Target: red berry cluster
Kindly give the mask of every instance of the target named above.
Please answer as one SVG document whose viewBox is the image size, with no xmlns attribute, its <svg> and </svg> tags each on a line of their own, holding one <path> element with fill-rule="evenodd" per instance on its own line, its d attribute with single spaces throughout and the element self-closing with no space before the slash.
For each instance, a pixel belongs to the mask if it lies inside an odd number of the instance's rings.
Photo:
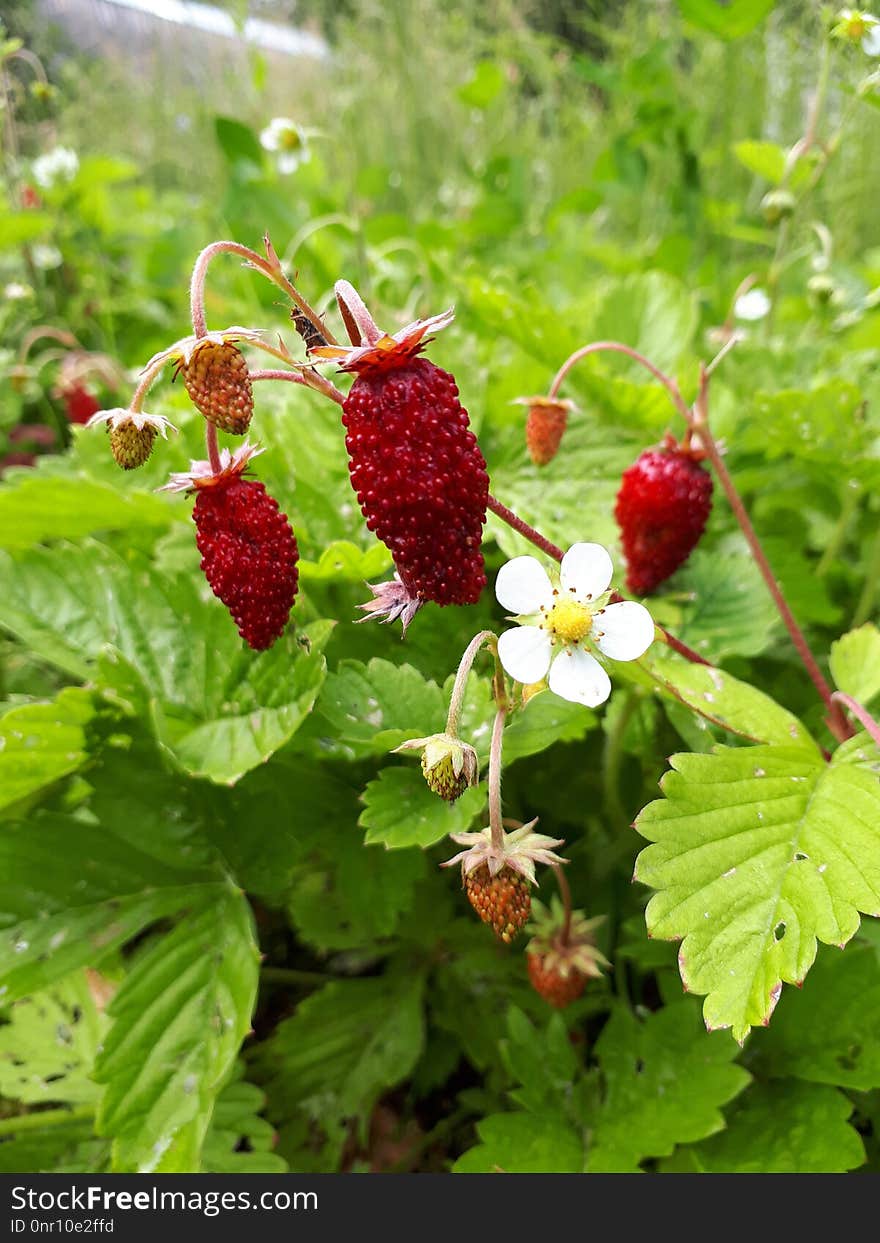
<svg viewBox="0 0 880 1243">
<path fill-rule="evenodd" d="M 487 467 L 459 398 L 454 376 L 421 357 L 386 372 L 360 374 L 352 385 L 343 407 L 351 481 L 369 529 L 385 542 L 391 552 L 400 578 L 411 595 L 443 605 L 476 603 L 486 583 L 481 545 L 488 493 Z"/>
<path fill-rule="evenodd" d="M 283 632 L 296 594 L 298 580 L 296 540 L 288 519 L 279 509 L 278 504 L 258 481 L 235 477 L 198 490 L 193 516 L 197 529 L 197 544 L 202 556 L 201 567 L 215 595 L 226 605 L 246 642 L 255 650 L 267 649 Z"/>
</svg>

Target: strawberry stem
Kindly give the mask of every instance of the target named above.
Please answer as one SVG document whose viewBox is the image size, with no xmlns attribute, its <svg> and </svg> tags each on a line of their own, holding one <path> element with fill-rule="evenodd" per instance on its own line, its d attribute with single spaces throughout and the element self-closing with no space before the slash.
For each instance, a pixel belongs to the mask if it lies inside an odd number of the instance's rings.
<svg viewBox="0 0 880 1243">
<path fill-rule="evenodd" d="M 558 940 L 561 947 L 569 946 L 572 917 L 572 898 L 570 888 L 562 866 L 558 864 L 552 864 L 559 888 L 564 910 L 564 922 Z"/>
<path fill-rule="evenodd" d="M 310 368 L 301 370 L 261 369 L 249 371 L 250 381 L 269 380 L 286 381 L 302 385 L 322 393 L 341 406 L 344 401 L 344 396 L 332 383 Z"/>
<path fill-rule="evenodd" d="M 492 847 L 502 852 L 505 838 L 501 805 L 501 781 L 503 733 L 507 711 L 505 707 L 499 706 L 494 720 L 489 759 L 488 776 L 488 805 Z"/>
<path fill-rule="evenodd" d="M 217 431 L 216 426 L 205 419 L 205 430 L 207 450 L 212 472 L 218 476 L 222 471 L 222 464 L 219 453 Z"/>
<path fill-rule="evenodd" d="M 864 727 L 878 746 L 880 746 L 880 725 L 859 702 L 849 695 L 841 691 L 834 691 L 831 698 L 845 705 Z"/>
<path fill-rule="evenodd" d="M 796 649 L 815 687 L 829 711 L 827 722 L 829 729 L 839 741 L 845 741 L 853 732 L 839 704 L 834 701 L 830 686 L 821 671 L 803 633 L 797 623 L 777 581 L 741 498 L 738 493 L 709 427 L 708 414 L 709 376 L 704 366 L 701 370 L 700 391 L 688 420 L 696 433 L 713 467 L 751 550 L 756 563 Z"/>
<path fill-rule="evenodd" d="M 491 650 L 495 661 L 496 675 L 498 670 L 497 637 L 492 631 L 486 630 L 477 634 L 471 641 L 462 656 L 456 675 L 451 696 L 445 731 L 450 737 L 457 738 L 467 679 L 474 662 L 484 644 Z"/>
<path fill-rule="evenodd" d="M 332 345 L 336 340 L 329 335 L 320 318 L 310 305 L 305 301 L 284 274 L 279 260 L 266 234 L 264 240 L 268 257 L 264 258 L 248 247 L 234 241 L 222 240 L 210 244 L 199 255 L 194 266 L 190 288 L 191 318 L 195 337 L 206 336 L 207 328 L 204 301 L 205 279 L 210 261 L 217 255 L 223 253 L 234 253 L 246 259 L 247 265 L 259 271 L 288 295 L 298 309 Z"/>
<path fill-rule="evenodd" d="M 667 390 L 673 402 L 686 421 L 690 423 L 690 411 L 683 398 L 676 382 L 654 365 L 649 359 L 633 348 L 616 341 L 601 341 L 588 344 L 575 351 L 561 366 L 551 385 L 549 395 L 553 399 L 557 398 L 561 385 L 570 371 L 579 361 L 593 353 L 608 351 L 620 353 L 634 360 L 650 372 Z"/>
</svg>

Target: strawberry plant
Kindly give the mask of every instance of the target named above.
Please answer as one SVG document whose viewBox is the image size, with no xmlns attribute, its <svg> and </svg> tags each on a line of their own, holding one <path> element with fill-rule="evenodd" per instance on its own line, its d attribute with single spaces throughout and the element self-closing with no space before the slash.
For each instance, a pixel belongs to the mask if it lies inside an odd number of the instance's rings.
<svg viewBox="0 0 880 1243">
<path fill-rule="evenodd" d="M 69 450 L 9 474 L 0 487 L 0 625 L 4 634 L 0 746 L 0 1171 L 86 1171 L 835 1172 L 877 1167 L 880 1081 L 880 720 L 877 327 L 868 260 L 833 279 L 831 231 L 802 217 L 823 187 L 839 135 L 825 111 L 832 60 L 859 51 L 850 14 L 821 31 L 818 86 L 795 144 L 739 143 L 736 158 L 754 174 L 766 261 L 751 229 L 716 294 L 659 252 L 629 261 L 622 242 L 592 282 L 575 273 L 570 229 L 549 230 L 547 252 L 495 266 L 502 244 L 412 223 L 398 268 L 381 230 L 352 246 L 308 243 L 296 278 L 271 242 L 213 241 L 193 257 L 187 328 L 148 342 L 133 381 L 107 363 L 99 409 L 75 345 L 42 332 L 8 365 L 33 382 L 31 346 L 56 342 L 68 371 Z M 256 203 L 274 212 L 249 129 L 225 123 L 233 189 L 259 185 Z M 748 6 L 680 5 L 689 29 L 749 36 Z M 487 70 L 462 87 L 468 109 L 488 108 L 505 87 Z M 649 82 L 636 103 L 646 133 L 659 102 Z M 386 332 L 342 272 L 358 270 Z M 234 288 L 213 283 L 230 261 L 245 265 Z M 287 176 L 310 164 L 298 146 Z"/>
</svg>

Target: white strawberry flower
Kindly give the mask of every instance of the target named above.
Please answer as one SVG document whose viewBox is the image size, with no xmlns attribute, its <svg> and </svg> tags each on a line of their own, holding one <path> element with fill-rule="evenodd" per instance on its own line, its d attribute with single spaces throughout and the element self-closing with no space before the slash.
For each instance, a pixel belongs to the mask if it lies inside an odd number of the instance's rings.
<svg viewBox="0 0 880 1243">
<path fill-rule="evenodd" d="M 275 116 L 261 132 L 260 141 L 264 149 L 274 153 L 278 171 L 283 175 L 292 174 L 304 162 L 311 157 L 307 140 L 310 135 L 307 131 L 288 118 Z"/>
<path fill-rule="evenodd" d="M 608 603 L 614 563 L 604 547 L 591 543 L 575 543 L 563 557 L 557 578 L 552 580 L 541 563 L 531 556 L 516 557 L 500 569 L 495 588 L 497 599 L 519 625 L 501 634 L 497 651 L 506 673 L 527 686 L 549 677 L 549 689 L 564 699 L 594 708 L 607 700 L 611 689 L 610 677 L 591 649 L 612 660 L 624 662 L 637 659 L 648 649 L 656 634 L 649 610 L 635 601 Z"/>
</svg>

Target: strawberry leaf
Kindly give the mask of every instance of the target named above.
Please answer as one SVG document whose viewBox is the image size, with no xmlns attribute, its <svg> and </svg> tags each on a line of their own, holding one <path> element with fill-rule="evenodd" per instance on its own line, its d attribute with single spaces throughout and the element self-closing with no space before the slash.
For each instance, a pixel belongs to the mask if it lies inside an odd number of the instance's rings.
<svg viewBox="0 0 880 1243">
<path fill-rule="evenodd" d="M 866 706 L 880 691 L 880 631 L 873 623 L 867 623 L 844 635 L 832 645 L 830 662 L 831 672 L 838 689 L 848 694 Z"/>
<path fill-rule="evenodd" d="M 706 996 L 704 1015 L 709 1028 L 730 1027 L 741 1042 L 754 1024 L 768 1022 L 784 982 L 802 982 L 815 957 L 817 941 L 843 946 L 859 928 L 859 912 L 880 914 L 880 783 L 855 750 L 836 755 L 829 765 L 803 748 L 765 746 L 740 749 L 718 748 L 713 755 L 676 755 L 661 785 L 665 798 L 651 803 L 638 815 L 637 829 L 654 843 L 639 854 L 634 877 L 657 891 L 647 907 L 649 935 L 682 942 L 678 963 L 686 989 Z"/>
<path fill-rule="evenodd" d="M 427 848 L 449 834 L 466 831 L 484 806 L 486 799 L 486 783 L 468 789 L 451 805 L 427 788 L 420 766 L 416 763 L 411 766 L 390 767 L 382 770 L 378 778 L 368 783 L 361 799 L 365 805 L 357 824 L 366 829 L 365 844 L 382 843 L 390 850 L 413 846 Z"/>
<path fill-rule="evenodd" d="M 480 1143 L 461 1156 L 452 1168 L 454 1173 L 584 1173 L 584 1155 L 583 1140 L 573 1128 L 560 1121 L 558 1116 L 537 1116 L 530 1112 L 514 1112 L 487 1116 L 476 1124 Z"/>
<path fill-rule="evenodd" d="M 0 718 L 0 809 L 5 808 L 34 793 L 82 767 L 88 758 L 85 728 L 94 713 L 94 698 L 91 692 L 67 687 L 52 703 L 27 705 L 12 709 Z"/>
</svg>

